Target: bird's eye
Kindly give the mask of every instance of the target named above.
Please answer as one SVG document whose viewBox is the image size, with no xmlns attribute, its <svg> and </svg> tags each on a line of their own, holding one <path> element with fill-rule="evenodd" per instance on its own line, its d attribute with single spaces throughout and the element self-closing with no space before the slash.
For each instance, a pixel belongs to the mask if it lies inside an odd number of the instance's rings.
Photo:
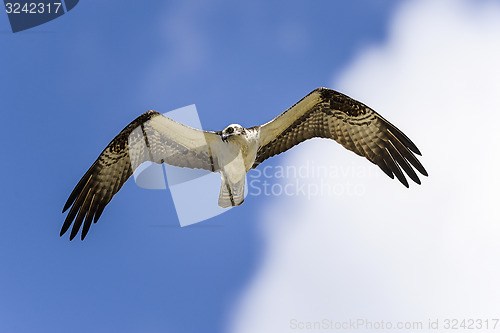
<svg viewBox="0 0 500 333">
<path fill-rule="evenodd" d="M 228 133 L 230 134 L 234 132 L 234 129 L 231 127 L 230 126 L 227 130 L 227 134 Z"/>
</svg>

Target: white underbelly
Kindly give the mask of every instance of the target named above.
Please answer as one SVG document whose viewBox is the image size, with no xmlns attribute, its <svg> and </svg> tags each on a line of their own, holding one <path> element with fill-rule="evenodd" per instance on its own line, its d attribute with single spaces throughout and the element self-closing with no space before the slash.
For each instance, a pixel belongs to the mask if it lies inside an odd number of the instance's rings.
<svg viewBox="0 0 500 333">
<path fill-rule="evenodd" d="M 219 161 L 221 169 L 229 183 L 234 183 L 238 182 L 245 177 L 247 170 L 244 156 L 241 149 L 237 146 L 231 143 L 227 143 L 225 149 L 221 151 L 221 155 Z"/>
</svg>

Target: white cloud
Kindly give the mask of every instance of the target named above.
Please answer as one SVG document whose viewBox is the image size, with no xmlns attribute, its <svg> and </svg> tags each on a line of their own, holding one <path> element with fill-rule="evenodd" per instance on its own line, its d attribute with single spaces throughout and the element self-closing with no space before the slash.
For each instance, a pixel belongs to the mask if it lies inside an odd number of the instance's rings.
<svg viewBox="0 0 500 333">
<path fill-rule="evenodd" d="M 288 152 L 285 164 L 300 166 L 306 161 L 315 161 L 316 165 L 333 165 L 341 169 L 365 168 L 370 176 L 357 176 L 352 173 L 327 179 L 334 184 L 353 184 L 364 188 L 361 195 L 322 195 L 313 200 L 298 196 L 275 199 L 263 211 L 260 225 L 267 243 L 267 252 L 262 266 L 238 305 L 231 332 L 281 332 L 298 331 L 290 320 L 306 321 L 365 319 L 376 321 L 422 321 L 425 329 L 429 319 L 439 318 L 442 331 L 445 318 L 489 318 L 498 316 L 500 269 L 500 219 L 497 212 L 500 162 L 499 153 L 500 132 L 497 128 L 500 118 L 500 5 L 493 1 L 452 1 L 417 0 L 404 3 L 395 15 L 387 42 L 362 52 L 331 86 L 372 106 L 412 138 L 423 153 L 421 160 L 430 175 L 421 186 L 415 185 L 408 189 L 384 176 L 378 168 L 339 147 L 336 143 L 314 140 Z M 308 179 L 311 184 L 318 183 L 318 179 Z"/>
</svg>

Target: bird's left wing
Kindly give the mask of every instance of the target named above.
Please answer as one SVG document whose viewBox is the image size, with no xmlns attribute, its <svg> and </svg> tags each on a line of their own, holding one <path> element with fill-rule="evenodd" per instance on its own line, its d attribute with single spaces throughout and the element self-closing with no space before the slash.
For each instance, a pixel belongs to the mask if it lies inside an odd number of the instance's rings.
<svg viewBox="0 0 500 333">
<path fill-rule="evenodd" d="M 85 238 L 92 222 L 97 222 L 105 207 L 133 173 L 138 166 L 147 161 L 158 163 L 165 163 L 176 166 L 204 169 L 214 172 L 219 170 L 217 155 L 212 153 L 211 148 L 221 141 L 219 133 L 215 132 L 198 130 L 181 124 L 154 111 L 148 111 L 137 118 L 121 131 L 108 145 L 78 183 L 69 197 L 64 207 L 63 212 L 70 209 L 61 230 L 61 236 L 73 225 L 70 236 L 70 240 L 75 237 L 83 223 L 81 239 Z"/>
<path fill-rule="evenodd" d="M 260 127 L 259 147 L 257 153 L 254 168 L 266 159 L 287 150 L 303 141 L 315 137 L 328 138 L 333 139 L 348 149 L 376 164 L 390 177 L 394 179 L 394 174 L 408 188 L 408 183 L 401 169 L 414 181 L 420 185 L 419 179 L 413 168 L 414 168 L 427 177 L 427 172 L 414 154 L 420 155 L 420 152 L 414 143 L 402 132 L 372 109 L 365 105 L 343 94 L 327 88 L 317 88 L 294 105 L 274 119 Z"/>
</svg>

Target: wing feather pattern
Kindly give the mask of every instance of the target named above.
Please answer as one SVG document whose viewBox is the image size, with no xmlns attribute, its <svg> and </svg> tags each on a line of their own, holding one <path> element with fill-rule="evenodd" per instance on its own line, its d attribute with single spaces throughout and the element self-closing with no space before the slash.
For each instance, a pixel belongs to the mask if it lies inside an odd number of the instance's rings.
<svg viewBox="0 0 500 333">
<path fill-rule="evenodd" d="M 148 111 L 134 120 L 117 135 L 103 151 L 77 184 L 68 199 L 62 211 L 70 210 L 60 231 L 61 237 L 73 225 L 70 235 L 71 241 L 82 228 L 81 237 L 83 241 L 89 230 L 92 222 L 97 223 L 105 207 L 131 176 L 136 168 L 144 162 L 149 161 L 160 164 L 165 163 L 177 166 L 204 169 L 215 172 L 219 170 L 216 156 L 212 156 L 211 144 L 220 140 L 220 133 L 199 130 L 186 126 L 166 117 L 155 111 Z"/>
<path fill-rule="evenodd" d="M 365 157 L 371 162 L 379 166 L 381 170 L 391 178 L 395 176 L 405 186 L 410 187 L 403 171 L 416 183 L 420 185 L 420 180 L 414 170 L 415 169 L 425 176 L 429 175 L 414 154 L 422 155 L 415 144 L 402 132 L 372 109 L 365 105 L 343 94 L 327 88 L 317 88 L 283 113 L 274 119 L 260 127 L 259 147 L 253 169 L 268 158 L 281 153 L 302 142 L 314 137 L 329 138 L 335 140 L 347 149 L 361 156 Z"/>
</svg>

